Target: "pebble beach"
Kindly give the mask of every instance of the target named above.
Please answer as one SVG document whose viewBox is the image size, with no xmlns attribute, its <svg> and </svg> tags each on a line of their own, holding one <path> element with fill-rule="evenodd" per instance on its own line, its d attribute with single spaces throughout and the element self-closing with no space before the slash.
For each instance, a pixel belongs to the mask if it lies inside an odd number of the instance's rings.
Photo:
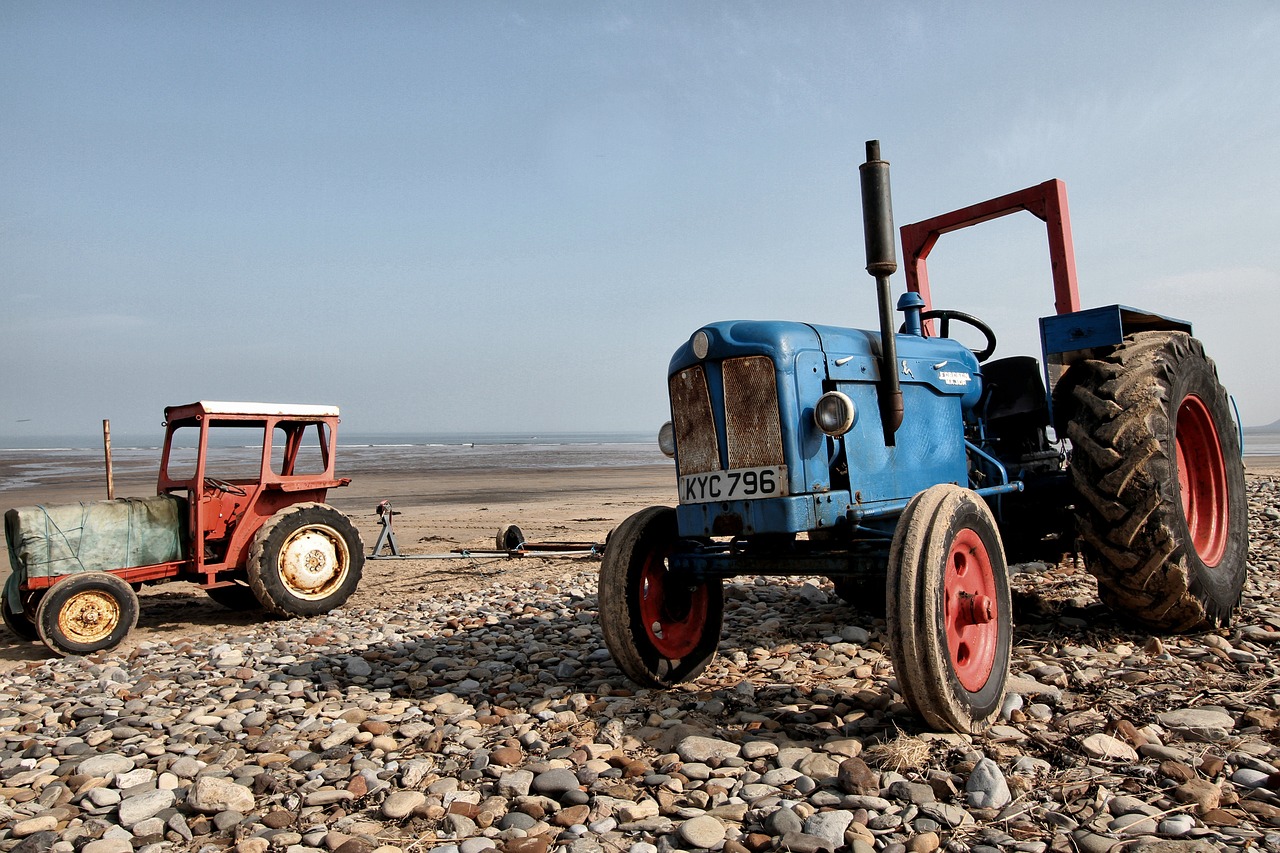
<svg viewBox="0 0 1280 853">
<path fill-rule="evenodd" d="M 312 620 L 277 620 L 220 610 L 196 591 L 163 587 L 145 598 L 140 628 L 119 648 L 88 657 L 53 658 L 39 645 L 0 638 L 0 851 L 327 853 L 474 853 L 764 851 L 1130 851 L 1280 850 L 1280 543 L 1280 472 L 1268 459 L 1249 465 L 1250 580 L 1233 626 L 1207 633 L 1160 637 L 1135 629 L 1098 604 L 1093 580 L 1073 563 L 1020 565 L 1012 577 L 1016 631 L 1009 695 L 998 723 L 981 737 L 926 732 L 904 706 L 885 644 L 885 621 L 842 602 L 825 579 L 737 579 L 726 585 L 725 630 L 716 660 L 694 682 L 666 692 L 637 689 L 613 665 L 596 624 L 596 558 L 369 562 L 361 589 L 345 608 Z M 670 501 L 670 471 L 656 467 L 603 474 L 529 472 L 418 483 L 377 478 L 333 499 L 359 519 L 367 546 L 376 538 L 371 499 L 391 497 L 406 515 L 396 522 L 404 551 L 481 546 L 508 520 L 540 538 L 596 540 L 638 507 Z"/>
</svg>

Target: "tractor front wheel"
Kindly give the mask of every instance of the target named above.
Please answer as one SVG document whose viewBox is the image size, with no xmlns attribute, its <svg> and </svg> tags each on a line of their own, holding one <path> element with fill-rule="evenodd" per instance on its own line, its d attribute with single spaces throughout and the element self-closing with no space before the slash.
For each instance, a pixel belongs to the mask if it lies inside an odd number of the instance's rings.
<svg viewBox="0 0 1280 853">
<path fill-rule="evenodd" d="M 250 586 L 264 608 L 280 616 L 311 616 L 326 613 L 342 605 L 355 590 L 361 578 L 364 559 L 363 544 L 358 531 L 347 516 L 329 505 L 316 503 L 302 503 L 281 510 L 265 522 L 253 536 L 246 567 Z"/>
<path fill-rule="evenodd" d="M 963 733 L 980 733 L 989 725 L 1003 703 L 1012 643 L 1011 600 L 1004 554 L 997 526 L 987 504 L 971 490 L 943 483 L 915 495 L 900 518 L 892 543 L 888 563 L 887 604 L 888 628 L 898 685 L 909 706 L 930 725 Z"/>
<path fill-rule="evenodd" d="M 132 587 L 117 576 L 104 572 L 89 572 L 65 576 L 59 580 L 42 596 L 36 612 L 35 626 L 41 639 L 51 650 L 60 655 L 82 655 L 114 647 L 122 641 L 137 623 L 140 604 Z"/>
<path fill-rule="evenodd" d="M 650 507 L 627 518 L 611 536 L 604 554 L 599 575 L 598 607 L 602 633 L 614 661 L 631 680 L 644 687 L 667 688 L 696 677 L 712 661 L 720 637 L 723 615 L 723 584 L 718 578 L 695 581 L 671 571 L 666 561 L 679 544 L 675 510 L 666 507 Z"/>
<path fill-rule="evenodd" d="M 1077 531 L 1088 570 L 1098 578 L 1100 596 L 1110 608 L 1156 631 L 1183 631 L 1228 624 L 1241 598 L 1247 571 L 1248 527 L 1244 472 L 1237 432 L 1228 398 L 1201 343 L 1183 332 L 1144 332 L 1133 334 L 1103 358 L 1085 360 L 1072 366 L 1071 420 L 1066 431 L 1072 445 L 1070 475 L 1076 494 Z"/>
</svg>

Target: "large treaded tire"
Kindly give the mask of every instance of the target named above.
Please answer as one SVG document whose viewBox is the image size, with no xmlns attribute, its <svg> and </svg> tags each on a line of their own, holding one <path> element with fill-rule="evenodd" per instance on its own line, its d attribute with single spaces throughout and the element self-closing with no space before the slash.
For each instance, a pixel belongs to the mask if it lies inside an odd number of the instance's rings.
<svg viewBox="0 0 1280 853">
<path fill-rule="evenodd" d="M 264 608 L 279 616 L 311 616 L 326 613 L 342 605 L 354 592 L 361 578 L 364 561 L 364 546 L 358 531 L 346 515 L 326 504 L 307 502 L 282 509 L 266 521 L 255 534 L 251 543 L 246 568 L 250 587 Z"/>
<path fill-rule="evenodd" d="M 1136 332 L 1104 357 L 1079 362 L 1069 369 L 1072 385 L 1067 435 L 1072 445 L 1070 475 L 1076 494 L 1077 532 L 1088 569 L 1098 580 L 1100 597 L 1111 609 L 1153 630 L 1178 632 L 1228 624 L 1241 598 L 1247 570 L 1248 526 L 1244 476 L 1237 431 L 1227 396 L 1201 343 L 1184 332 Z"/>
</svg>

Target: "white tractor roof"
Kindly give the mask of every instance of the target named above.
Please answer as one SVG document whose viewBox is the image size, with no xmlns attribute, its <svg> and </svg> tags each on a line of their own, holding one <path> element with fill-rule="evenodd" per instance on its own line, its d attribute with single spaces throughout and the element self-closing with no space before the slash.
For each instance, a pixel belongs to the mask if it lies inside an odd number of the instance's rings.
<svg viewBox="0 0 1280 853">
<path fill-rule="evenodd" d="M 335 417 L 339 415 L 339 408 L 334 406 L 253 402 L 200 401 L 193 404 L 169 407 L 168 411 L 197 407 L 207 414 L 270 416 L 297 417 Z"/>
</svg>

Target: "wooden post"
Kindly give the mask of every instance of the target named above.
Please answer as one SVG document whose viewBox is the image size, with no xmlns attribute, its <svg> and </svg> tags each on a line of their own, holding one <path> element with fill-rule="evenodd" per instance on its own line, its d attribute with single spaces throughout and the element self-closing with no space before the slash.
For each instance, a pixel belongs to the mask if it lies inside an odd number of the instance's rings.
<svg viewBox="0 0 1280 853">
<path fill-rule="evenodd" d="M 103 419 L 103 432 L 104 450 L 107 484 L 107 496 L 108 500 L 114 500 L 114 489 L 113 472 L 111 450 L 110 427 L 109 419 Z"/>
</svg>

